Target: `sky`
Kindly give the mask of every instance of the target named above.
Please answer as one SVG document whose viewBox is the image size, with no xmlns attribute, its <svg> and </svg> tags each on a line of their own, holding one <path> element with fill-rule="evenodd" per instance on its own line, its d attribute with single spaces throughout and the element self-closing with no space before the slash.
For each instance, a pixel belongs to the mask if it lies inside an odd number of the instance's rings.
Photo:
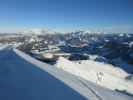
<svg viewBox="0 0 133 100">
<path fill-rule="evenodd" d="M 85 30 L 109 32 L 133 32 L 133 0 L 0 0 L 0 32 L 17 32 L 22 31 L 27 29 L 38 28 L 46 28 L 51 29 L 56 31 L 67 32 L 75 30 L 83 29 Z"/>
</svg>

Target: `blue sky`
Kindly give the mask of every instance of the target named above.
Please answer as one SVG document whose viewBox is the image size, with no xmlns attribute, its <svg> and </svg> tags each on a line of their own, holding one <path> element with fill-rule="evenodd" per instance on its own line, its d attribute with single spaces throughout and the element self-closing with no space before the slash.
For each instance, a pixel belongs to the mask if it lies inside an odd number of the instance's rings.
<svg viewBox="0 0 133 100">
<path fill-rule="evenodd" d="M 34 28 L 49 28 L 58 31 L 71 31 L 77 29 L 89 29 L 95 31 L 119 32 L 133 32 L 133 0 L 0 0 L 0 32 L 12 32 L 21 31 L 25 29 Z"/>
</svg>

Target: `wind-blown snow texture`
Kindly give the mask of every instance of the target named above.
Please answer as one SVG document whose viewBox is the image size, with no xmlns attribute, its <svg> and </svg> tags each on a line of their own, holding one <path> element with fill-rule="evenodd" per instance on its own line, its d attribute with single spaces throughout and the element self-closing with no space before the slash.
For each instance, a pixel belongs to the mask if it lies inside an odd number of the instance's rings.
<svg viewBox="0 0 133 100">
<path fill-rule="evenodd" d="M 7 48 L 7 49 L 0 50 L 0 99 L 3 100 L 83 100 L 87 99 L 94 100 L 132 100 L 133 98 L 123 94 L 105 89 L 101 87 L 95 85 L 89 82 L 69 74 L 56 68 L 40 62 L 21 52 L 17 50 L 12 50 L 11 48 Z"/>
</svg>

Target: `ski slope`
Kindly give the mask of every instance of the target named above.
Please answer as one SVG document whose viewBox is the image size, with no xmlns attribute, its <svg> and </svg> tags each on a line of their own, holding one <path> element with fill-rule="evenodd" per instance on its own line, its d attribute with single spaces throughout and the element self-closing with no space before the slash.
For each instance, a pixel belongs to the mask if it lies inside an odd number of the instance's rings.
<svg viewBox="0 0 133 100">
<path fill-rule="evenodd" d="M 0 99 L 3 100 L 87 100 L 85 99 L 92 100 L 133 100 L 133 97 L 128 96 L 124 94 L 112 91 L 105 88 L 103 88 L 83 79 L 72 75 L 66 72 L 54 67 L 41 62 L 16 49 L 9 48 L 5 48 L 0 50 Z"/>
</svg>

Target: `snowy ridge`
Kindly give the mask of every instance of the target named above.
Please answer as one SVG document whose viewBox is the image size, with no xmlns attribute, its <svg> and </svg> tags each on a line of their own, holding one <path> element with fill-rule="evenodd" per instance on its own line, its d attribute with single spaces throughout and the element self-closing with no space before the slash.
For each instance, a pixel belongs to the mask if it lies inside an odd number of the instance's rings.
<svg viewBox="0 0 133 100">
<path fill-rule="evenodd" d="M 80 61 L 79 63 L 75 63 L 70 61 L 66 59 L 61 57 L 57 62 L 57 64 L 55 66 L 74 75 L 78 76 L 95 83 L 110 89 L 114 90 L 116 89 L 122 91 L 126 91 L 133 94 L 133 86 L 132 88 L 133 82 L 125 80 L 125 79 L 128 75 L 127 73 L 122 70 L 118 68 L 114 68 L 110 65 L 104 65 L 104 64 L 92 61 Z"/>
<path fill-rule="evenodd" d="M 123 94 L 103 88 L 94 84 L 83 79 L 79 77 L 74 76 L 69 74 L 68 73 L 56 68 L 56 67 L 51 66 L 41 62 L 20 51 L 16 49 L 14 49 L 14 52 L 19 56 L 30 63 L 37 66 L 38 67 L 43 70 L 54 76 L 56 78 L 60 80 L 72 88 L 85 97 L 90 100 L 114 100 L 112 99 L 117 100 L 132 100 L 133 98 Z"/>
</svg>

